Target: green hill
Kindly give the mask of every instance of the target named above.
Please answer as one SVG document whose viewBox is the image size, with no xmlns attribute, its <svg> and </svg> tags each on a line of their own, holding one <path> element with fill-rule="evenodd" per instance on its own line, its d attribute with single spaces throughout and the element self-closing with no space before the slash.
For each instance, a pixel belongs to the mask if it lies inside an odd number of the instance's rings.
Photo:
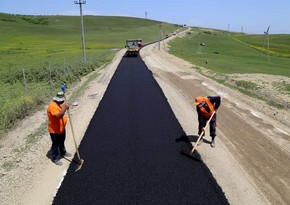
<svg viewBox="0 0 290 205">
<path fill-rule="evenodd" d="M 76 16 L 34 16 L 10 15 L 1 13 L 0 16 L 0 33 L 1 43 L 0 52 L 1 64 L 0 71 L 6 70 L 8 67 L 12 67 L 20 65 L 28 67 L 33 57 L 33 63 L 42 63 L 46 61 L 53 61 L 62 60 L 65 58 L 81 58 L 82 52 L 81 36 L 80 21 L 80 17 Z M 124 47 L 126 38 L 141 38 L 144 42 L 148 42 L 158 40 L 160 36 L 160 24 L 164 33 L 170 33 L 177 29 L 176 25 L 169 24 L 151 20 L 125 17 L 84 16 L 84 24 L 86 55 L 91 58 L 101 51 L 117 48 L 119 49 Z"/>
<path fill-rule="evenodd" d="M 81 79 L 79 78 L 99 68 L 103 65 L 111 61 L 117 51 L 125 47 L 125 39 L 132 38 L 142 39 L 144 43 L 155 41 L 160 39 L 161 27 L 164 34 L 171 33 L 180 28 L 180 26 L 152 20 L 126 17 L 84 16 L 85 47 L 87 59 L 86 64 L 82 60 L 82 50 L 80 17 L 76 16 L 37 16 L 15 15 L 0 13 L 0 85 L 1 89 L 0 96 L 0 101 L 1 105 L 0 112 L 1 117 L 0 122 L 0 134 L 6 129 L 12 126 L 17 119 L 21 119 L 41 106 L 51 100 L 51 96 L 55 94 L 60 89 L 60 85 L 63 81 L 68 85 Z"/>
<path fill-rule="evenodd" d="M 205 67 L 208 69 L 221 74 L 242 73 L 261 73 L 285 76 L 290 77 L 290 35 L 269 35 L 269 59 L 268 56 L 267 41 L 265 41 L 265 35 L 250 35 L 238 33 L 231 33 L 224 31 L 209 29 L 197 28 L 193 28 L 191 32 L 184 38 L 178 38 L 169 43 L 172 47 L 171 53 L 189 61 L 196 65 Z"/>
</svg>

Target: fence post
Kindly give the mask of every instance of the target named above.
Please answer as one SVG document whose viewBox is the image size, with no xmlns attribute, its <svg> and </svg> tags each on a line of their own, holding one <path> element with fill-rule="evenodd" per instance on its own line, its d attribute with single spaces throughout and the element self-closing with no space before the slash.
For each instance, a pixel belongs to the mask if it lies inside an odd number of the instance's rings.
<svg viewBox="0 0 290 205">
<path fill-rule="evenodd" d="M 23 74 L 25 89 L 25 93 L 27 96 L 28 91 L 27 86 L 27 82 L 25 74 L 25 71 L 23 67 L 22 72 L 23 70 Z"/>
<path fill-rule="evenodd" d="M 50 91 L 51 97 L 53 94 L 52 95 L 53 86 L 52 75 L 51 64 L 50 66 L 50 61 L 48 62 L 49 64 L 49 72 L 50 86 L 51 87 Z"/>
</svg>

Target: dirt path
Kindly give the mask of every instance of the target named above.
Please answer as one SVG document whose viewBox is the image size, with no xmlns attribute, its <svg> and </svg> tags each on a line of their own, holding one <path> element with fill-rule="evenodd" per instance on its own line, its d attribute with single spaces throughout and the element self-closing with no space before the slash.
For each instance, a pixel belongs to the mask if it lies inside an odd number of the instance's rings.
<svg viewBox="0 0 290 205">
<path fill-rule="evenodd" d="M 196 95 L 221 95 L 224 99 L 218 115 L 218 139 L 216 148 L 212 149 L 208 144 L 204 143 L 198 150 L 202 157 L 225 192 L 230 204 L 290 204 L 289 194 L 290 186 L 288 171 L 290 167 L 289 158 L 290 145 L 289 138 L 290 133 L 289 126 L 284 125 L 277 119 L 272 119 L 272 113 L 276 111 L 261 102 L 249 98 L 216 83 L 202 76 L 195 71 L 190 64 L 165 52 L 163 47 L 160 51 L 156 43 L 141 50 L 141 55 L 165 94 L 177 118 L 188 136 L 197 134 L 197 116 L 192 103 Z M 51 145 L 49 136 L 46 132 L 46 107 L 43 110 L 24 120 L 0 142 L 1 167 L 0 172 L 0 204 L 50 204 L 69 165 L 69 161 L 63 160 L 64 165 L 60 167 L 53 164 L 46 155 Z M 102 70 L 96 80 L 90 83 L 89 87 L 78 100 L 78 106 L 71 109 L 75 132 L 78 142 L 80 142 L 114 72 L 124 53 L 124 49 L 117 54 L 114 62 Z M 69 152 L 74 153 L 74 147 L 68 124 L 66 145 Z M 35 143 L 28 143 L 27 139 L 35 134 L 38 138 Z M 290 118 L 285 114 L 281 120 L 290 122 Z M 40 135 L 38 130 L 43 130 Z"/>
</svg>

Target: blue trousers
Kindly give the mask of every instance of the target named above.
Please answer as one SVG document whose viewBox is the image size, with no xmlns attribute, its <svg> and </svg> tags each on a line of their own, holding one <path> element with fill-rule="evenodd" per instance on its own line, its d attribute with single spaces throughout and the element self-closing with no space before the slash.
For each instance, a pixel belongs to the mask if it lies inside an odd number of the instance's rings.
<svg viewBox="0 0 290 205">
<path fill-rule="evenodd" d="M 60 134 L 50 133 L 51 138 L 52 142 L 51 150 L 52 154 L 52 160 L 55 161 L 59 160 L 61 157 L 62 156 L 66 153 L 66 149 L 64 144 L 66 136 L 66 133 L 64 129 L 64 132 Z"/>
</svg>

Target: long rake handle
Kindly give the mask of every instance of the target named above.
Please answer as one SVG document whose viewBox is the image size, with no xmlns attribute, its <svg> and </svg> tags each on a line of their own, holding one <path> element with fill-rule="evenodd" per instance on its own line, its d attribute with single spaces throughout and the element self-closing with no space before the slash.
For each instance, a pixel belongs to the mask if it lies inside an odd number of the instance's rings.
<svg viewBox="0 0 290 205">
<path fill-rule="evenodd" d="M 82 161 L 82 159 L 81 159 L 79 151 L 77 145 L 75 137 L 74 132 L 73 126 L 70 113 L 68 108 L 67 110 L 68 118 L 69 120 L 72 133 L 74 143 L 75 147 L 79 162 L 80 164 Z M 65 100 L 66 100 L 65 94 L 64 96 Z"/>
<path fill-rule="evenodd" d="M 72 122 L 69 110 L 67 110 L 68 116 L 70 122 L 72 134 L 75 147 L 79 162 L 81 163 L 82 159 L 81 161 L 80 153 L 79 153 L 76 141 L 74 134 L 74 131 Z"/>
<path fill-rule="evenodd" d="M 206 124 L 198 138 L 191 151 L 190 155 L 192 155 L 195 150 L 198 143 L 202 137 L 205 131 L 213 117 L 216 112 L 214 111 L 209 119 Z"/>
</svg>

